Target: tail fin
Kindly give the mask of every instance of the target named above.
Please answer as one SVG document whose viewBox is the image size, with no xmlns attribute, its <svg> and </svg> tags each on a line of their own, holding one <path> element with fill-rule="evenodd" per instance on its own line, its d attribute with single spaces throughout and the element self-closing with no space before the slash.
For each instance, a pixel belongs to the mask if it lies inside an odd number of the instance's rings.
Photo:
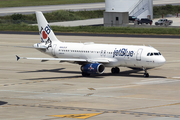
<svg viewBox="0 0 180 120">
<path fill-rule="evenodd" d="M 39 32 L 41 38 L 41 42 L 51 41 L 54 42 L 60 42 L 56 37 L 54 33 L 49 25 L 47 21 L 42 13 L 43 12 L 37 11 L 36 10 L 36 15 L 38 24 Z"/>
</svg>

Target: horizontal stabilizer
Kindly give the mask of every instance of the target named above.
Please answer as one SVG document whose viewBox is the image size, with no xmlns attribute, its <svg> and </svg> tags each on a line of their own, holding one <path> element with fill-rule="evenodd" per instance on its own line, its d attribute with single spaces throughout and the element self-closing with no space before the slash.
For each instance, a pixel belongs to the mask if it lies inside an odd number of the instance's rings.
<svg viewBox="0 0 180 120">
<path fill-rule="evenodd" d="M 20 58 L 20 57 L 16 55 L 17 59 L 17 62 Z"/>
</svg>

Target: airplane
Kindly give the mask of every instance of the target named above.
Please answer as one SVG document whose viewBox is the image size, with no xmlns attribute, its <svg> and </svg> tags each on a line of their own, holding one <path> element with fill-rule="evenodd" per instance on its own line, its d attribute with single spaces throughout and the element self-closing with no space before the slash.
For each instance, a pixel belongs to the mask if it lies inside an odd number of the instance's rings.
<svg viewBox="0 0 180 120">
<path fill-rule="evenodd" d="M 19 59 L 40 60 L 43 62 L 53 60 L 62 62 L 66 62 L 73 63 L 81 65 L 82 76 L 87 77 L 93 74 L 103 74 L 105 70 L 105 67 L 111 67 L 111 73 L 116 74 L 120 72 L 119 66 L 120 67 L 126 67 L 134 69 L 140 69 L 144 71 L 145 71 L 143 76 L 145 77 L 149 77 L 149 73 L 146 70 L 161 66 L 166 62 L 165 58 L 163 57 L 159 51 L 154 48 L 150 46 L 144 46 L 126 45 L 104 44 L 96 44 L 92 42 L 78 43 L 62 42 L 58 40 L 50 26 L 47 21 L 42 12 L 38 11 L 35 11 L 36 15 L 38 24 L 39 32 L 41 40 L 41 43 L 37 43 L 32 47 L 42 52 L 51 56 L 53 58 L 38 58 L 20 57 L 16 55 L 18 61 Z"/>
</svg>

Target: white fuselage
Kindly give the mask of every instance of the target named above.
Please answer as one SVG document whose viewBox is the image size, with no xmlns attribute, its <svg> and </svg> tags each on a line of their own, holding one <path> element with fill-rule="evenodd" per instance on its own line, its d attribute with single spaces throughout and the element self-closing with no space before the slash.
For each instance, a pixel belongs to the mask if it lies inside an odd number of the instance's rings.
<svg viewBox="0 0 180 120">
<path fill-rule="evenodd" d="M 67 43 L 60 42 L 56 43 L 53 43 L 51 48 L 47 49 L 45 53 L 57 58 L 65 58 L 88 59 L 93 61 L 95 59 L 103 59 L 103 60 L 107 59 L 110 63 L 104 63 L 104 66 L 109 67 L 121 67 L 119 66 L 125 67 L 149 69 L 151 68 L 158 67 L 164 64 L 166 60 L 165 59 L 160 53 L 159 51 L 151 47 L 143 46 L 123 45 L 102 44 L 95 44 L 91 42 L 87 43 Z"/>
</svg>

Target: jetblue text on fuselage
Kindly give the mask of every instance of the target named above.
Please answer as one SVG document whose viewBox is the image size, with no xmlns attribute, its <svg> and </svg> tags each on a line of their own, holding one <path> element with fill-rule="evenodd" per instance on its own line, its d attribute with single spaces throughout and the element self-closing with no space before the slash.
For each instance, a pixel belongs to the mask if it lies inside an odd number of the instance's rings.
<svg viewBox="0 0 180 120">
<path fill-rule="evenodd" d="M 129 50 L 124 48 L 118 50 L 116 47 L 113 53 L 113 57 L 120 56 L 128 56 L 133 57 L 133 53 L 135 52 L 131 51 L 127 51 Z"/>
</svg>

